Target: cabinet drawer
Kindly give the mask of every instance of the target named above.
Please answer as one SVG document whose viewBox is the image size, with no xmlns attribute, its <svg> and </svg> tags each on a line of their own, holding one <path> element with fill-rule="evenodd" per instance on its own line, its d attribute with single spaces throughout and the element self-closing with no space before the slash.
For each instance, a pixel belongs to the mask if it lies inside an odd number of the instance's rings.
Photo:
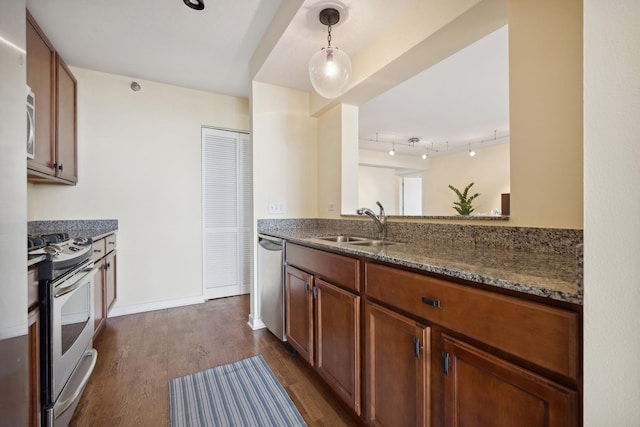
<svg viewBox="0 0 640 427">
<path fill-rule="evenodd" d="M 92 242 L 94 243 L 92 244 L 93 254 L 93 260 L 96 261 L 105 256 L 106 254 L 106 240 L 107 239 L 103 238 Z"/>
<path fill-rule="evenodd" d="M 105 237 L 106 245 L 106 253 L 108 253 L 116 249 L 117 240 L 116 235 L 115 233 Z"/>
<path fill-rule="evenodd" d="M 352 258 L 294 244 L 287 244 L 286 249 L 286 261 L 288 265 L 292 265 L 311 273 L 331 283 L 345 287 L 356 291 L 360 290 L 359 260 Z"/>
<path fill-rule="evenodd" d="M 365 269 L 366 295 L 437 324 L 529 361 L 550 370 L 573 379 L 578 377 L 578 317 L 576 313 L 491 292 L 477 289 L 435 278 L 380 265 L 367 263 Z"/>
</svg>

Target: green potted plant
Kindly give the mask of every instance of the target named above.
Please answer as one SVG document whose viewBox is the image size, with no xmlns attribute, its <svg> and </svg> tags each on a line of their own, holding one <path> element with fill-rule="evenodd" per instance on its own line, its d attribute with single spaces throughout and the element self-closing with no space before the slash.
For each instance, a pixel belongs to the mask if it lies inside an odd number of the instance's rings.
<svg viewBox="0 0 640 427">
<path fill-rule="evenodd" d="M 469 189 L 475 184 L 472 182 L 461 192 L 456 188 L 451 185 L 448 185 L 449 188 L 455 192 L 458 197 L 458 201 L 454 202 L 453 208 L 457 211 L 459 215 L 469 215 L 475 210 L 472 206 L 472 201 L 481 194 L 478 193 L 468 196 Z"/>
</svg>

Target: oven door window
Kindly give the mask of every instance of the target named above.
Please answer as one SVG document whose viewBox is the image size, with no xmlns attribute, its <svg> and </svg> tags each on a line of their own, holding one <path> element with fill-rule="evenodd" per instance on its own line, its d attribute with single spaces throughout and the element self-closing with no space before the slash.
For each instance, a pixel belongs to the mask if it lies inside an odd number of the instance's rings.
<svg viewBox="0 0 640 427">
<path fill-rule="evenodd" d="M 85 328 L 91 317 L 90 308 L 90 285 L 87 284 L 76 290 L 61 308 L 61 347 L 63 355 L 72 347 Z"/>
</svg>

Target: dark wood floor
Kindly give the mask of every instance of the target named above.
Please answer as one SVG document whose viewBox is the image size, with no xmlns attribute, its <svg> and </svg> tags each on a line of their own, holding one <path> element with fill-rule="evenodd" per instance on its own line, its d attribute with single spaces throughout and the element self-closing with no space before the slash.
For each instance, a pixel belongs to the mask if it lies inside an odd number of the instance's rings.
<svg viewBox="0 0 640 427">
<path fill-rule="evenodd" d="M 252 331 L 248 326 L 249 296 L 241 296 L 208 301 L 203 304 L 111 318 L 94 344 L 98 352 L 98 361 L 94 372 L 85 390 L 71 423 L 71 427 L 98 426 L 169 426 L 169 400 L 168 383 L 170 379 L 190 374 L 213 367 L 261 354 L 286 390 L 309 426 L 353 426 L 357 424 L 307 365 L 289 353 L 286 347 L 266 329 Z"/>
</svg>

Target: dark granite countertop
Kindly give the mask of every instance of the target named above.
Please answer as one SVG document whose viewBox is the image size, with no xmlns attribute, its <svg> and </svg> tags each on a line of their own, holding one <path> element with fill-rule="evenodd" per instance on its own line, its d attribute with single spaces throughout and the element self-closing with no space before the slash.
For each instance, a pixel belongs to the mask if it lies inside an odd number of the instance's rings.
<svg viewBox="0 0 640 427">
<path fill-rule="evenodd" d="M 327 234 L 315 235 L 307 230 L 260 230 L 260 232 L 282 238 L 288 241 L 322 249 L 328 249 L 421 270 L 511 290 L 581 305 L 583 297 L 578 264 L 576 255 L 568 253 L 546 253 L 470 245 L 439 241 L 426 241 L 377 247 L 359 246 L 346 243 L 336 243 L 315 238 Z"/>
<path fill-rule="evenodd" d="M 40 221 L 28 221 L 28 230 L 29 234 L 36 235 L 50 233 L 67 232 L 72 238 L 77 237 L 84 237 L 91 238 L 95 240 L 110 234 L 118 230 L 118 220 L 112 219 L 104 220 L 62 220 Z"/>
</svg>

